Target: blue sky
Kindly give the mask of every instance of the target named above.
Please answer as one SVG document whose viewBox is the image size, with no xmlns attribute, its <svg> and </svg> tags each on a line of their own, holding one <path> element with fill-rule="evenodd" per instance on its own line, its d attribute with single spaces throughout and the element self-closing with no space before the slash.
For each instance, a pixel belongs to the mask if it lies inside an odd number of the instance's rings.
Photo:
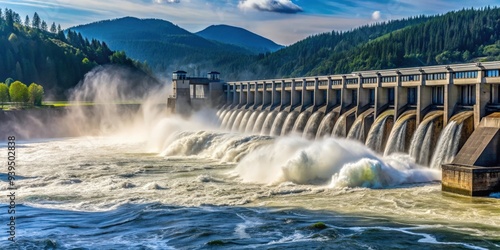
<svg viewBox="0 0 500 250">
<path fill-rule="evenodd" d="M 142 18 L 158 18 L 170 21 L 190 31 L 195 32 L 213 24 L 224 24 L 242 27 L 269 38 L 280 44 L 289 45 L 310 35 L 335 30 L 347 30 L 365 24 L 423 14 L 427 15 L 445 13 L 449 11 L 473 7 L 500 6 L 500 0 L 347 0 L 222 0 L 97 0 L 83 0 L 79 1 L 69 0 L 0 0 L 0 8 L 10 8 L 24 16 L 31 15 L 36 11 L 45 20 L 50 23 L 54 22 L 59 23 L 65 28 L 80 24 L 126 16 L 132 16 Z"/>
</svg>

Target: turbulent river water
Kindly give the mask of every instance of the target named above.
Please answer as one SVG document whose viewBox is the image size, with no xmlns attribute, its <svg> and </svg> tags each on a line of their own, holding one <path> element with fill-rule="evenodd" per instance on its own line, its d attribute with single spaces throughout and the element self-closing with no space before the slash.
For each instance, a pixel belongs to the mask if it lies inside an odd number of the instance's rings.
<svg viewBox="0 0 500 250">
<path fill-rule="evenodd" d="M 23 141 L 18 141 L 18 179 L 17 241 L 14 245 L 8 241 L 6 232 L 0 247 L 6 249 L 189 249 L 216 247 L 240 249 L 245 248 L 273 249 L 280 248 L 384 249 L 395 248 L 445 249 L 500 249 L 500 200 L 493 198 L 471 198 L 442 193 L 439 184 L 440 172 L 414 164 L 411 158 L 405 155 L 379 156 L 359 143 L 345 139 L 331 138 L 313 141 L 291 136 L 279 138 L 214 131 L 197 130 L 189 132 L 175 130 L 168 118 L 152 129 L 149 137 L 134 136 L 130 133 L 118 135 Z M 8 223 L 7 208 L 4 204 L 3 220 Z M 313 225 L 322 221 L 327 228 Z M 1 187 L 5 191 L 8 185 L 4 180 Z"/>
<path fill-rule="evenodd" d="M 75 132 L 72 137 L 43 139 L 16 139 L 16 243 L 8 241 L 8 181 L 3 168 L 0 185 L 2 195 L 0 211 L 1 229 L 0 249 L 200 249 L 211 248 L 234 249 L 500 249 L 500 193 L 486 198 L 471 198 L 440 192 L 440 170 L 416 164 L 414 156 L 398 153 L 385 156 L 376 153 L 357 141 L 335 137 L 311 140 L 294 135 L 290 120 L 299 120 L 296 114 L 276 118 L 283 127 L 282 131 L 270 126 L 271 121 L 259 120 L 270 134 L 292 134 L 285 136 L 264 136 L 247 123 L 257 120 L 257 112 L 233 115 L 236 124 L 220 130 L 216 111 L 202 111 L 188 119 L 164 114 L 164 107 L 155 105 L 154 98 L 148 98 L 152 105 L 143 102 L 141 109 L 124 120 L 119 109 L 102 107 L 90 113 L 74 108 L 61 120 L 33 129 L 37 122 L 23 123 L 11 129 L 17 135 L 29 134 L 22 131 L 43 131 L 47 125 Z M 87 100 L 90 95 L 93 102 L 104 101 L 128 92 L 119 88 L 125 80 L 114 74 L 89 74 L 75 100 Z M 0 141 L 0 155 L 7 155 L 7 143 L 3 137 Z M 104 86 L 103 82 L 116 84 Z M 247 131 L 238 134 L 235 130 Z"/>
</svg>

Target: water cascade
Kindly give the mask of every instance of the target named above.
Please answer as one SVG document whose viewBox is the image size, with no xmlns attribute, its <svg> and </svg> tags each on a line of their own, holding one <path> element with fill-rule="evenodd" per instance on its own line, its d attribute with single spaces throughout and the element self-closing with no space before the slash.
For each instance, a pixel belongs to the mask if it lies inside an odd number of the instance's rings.
<svg viewBox="0 0 500 250">
<path fill-rule="evenodd" d="M 293 111 L 289 113 L 286 119 L 282 128 L 281 135 L 287 135 L 292 132 L 292 130 L 299 114 L 297 111 Z"/>
<path fill-rule="evenodd" d="M 232 126 L 231 131 L 239 131 L 239 128 L 242 120 L 245 114 L 249 112 L 246 110 L 240 110 Z"/>
<path fill-rule="evenodd" d="M 402 152 L 400 153 L 406 152 L 409 147 L 410 140 L 407 140 L 407 138 L 411 138 L 415 129 L 416 121 L 416 111 L 411 111 L 402 115 L 396 122 L 390 134 L 385 148 L 384 155 L 386 156 L 396 152 Z"/>
<path fill-rule="evenodd" d="M 234 122 L 239 114 L 243 112 L 240 110 L 235 110 L 231 115 L 225 127 L 224 128 L 228 130 L 231 130 L 232 128 L 232 124 L 233 126 Z"/>
<path fill-rule="evenodd" d="M 260 113 L 260 111 L 253 111 L 247 123 L 244 131 L 247 133 L 252 133 L 253 129 L 253 128 L 258 117 Z"/>
<path fill-rule="evenodd" d="M 446 163 L 451 163 L 458 152 L 459 148 L 464 144 L 460 142 L 463 136 L 468 137 L 472 131 L 468 132 L 463 129 L 467 119 L 472 122 L 469 126 L 465 126 L 465 128 L 474 126 L 472 121 L 473 117 L 473 113 L 469 111 L 460 113 L 452 117 L 447 125 L 443 130 L 440 136 L 437 144 L 436 149 L 431 161 L 430 167 L 434 169 L 441 169 L 441 164 Z"/>
<path fill-rule="evenodd" d="M 332 131 L 332 136 L 339 137 L 346 137 L 348 133 L 348 131 L 351 127 L 352 123 L 355 119 L 355 113 L 357 109 L 356 106 L 340 116 L 335 124 L 335 125 Z"/>
<path fill-rule="evenodd" d="M 240 125 L 238 129 L 238 131 L 243 132 L 245 132 L 246 127 L 249 121 L 251 116 L 254 112 L 250 110 L 248 110 L 245 114 L 240 123 Z"/>
<path fill-rule="evenodd" d="M 277 111 L 273 111 L 269 113 L 268 114 L 262 126 L 262 128 L 260 132 L 261 135 L 269 135 L 271 131 L 273 124 L 278 114 L 278 112 Z"/>
<path fill-rule="evenodd" d="M 288 112 L 284 111 L 280 111 L 282 112 L 279 112 L 273 123 L 270 133 L 271 136 L 280 136 L 281 134 L 282 128 L 286 119 L 288 115 Z"/>
<path fill-rule="evenodd" d="M 222 117 L 222 122 L 220 127 L 223 128 L 225 128 L 226 127 L 230 117 L 235 111 L 236 110 L 228 110 Z"/>
<path fill-rule="evenodd" d="M 301 113 L 300 114 L 295 122 L 294 127 L 293 125 L 292 133 L 297 134 L 302 134 L 307 123 L 311 115 L 311 113 L 307 111 L 305 111 Z"/>
<path fill-rule="evenodd" d="M 443 111 L 434 111 L 427 115 L 424 119 L 419 125 L 415 133 L 412 138 L 409 153 L 415 160 L 419 164 L 423 165 L 428 166 L 430 157 L 435 147 L 432 145 L 436 145 L 436 140 L 442 128 L 443 118 Z"/>
<path fill-rule="evenodd" d="M 255 134 L 260 134 L 261 131 L 264 123 L 267 117 L 268 113 L 268 111 L 262 111 L 259 115 L 256 121 L 252 131 Z"/>
<path fill-rule="evenodd" d="M 303 133 L 303 137 L 309 139 L 314 139 L 316 138 L 316 134 L 318 130 L 320 124 L 324 117 L 324 112 L 320 111 L 318 111 L 311 115 L 311 116 L 307 122 Z"/>
<path fill-rule="evenodd" d="M 333 111 L 329 113 L 322 119 L 321 124 L 320 124 L 316 135 L 316 139 L 319 139 L 325 136 L 326 135 L 330 136 L 330 135 L 332 132 L 335 125 L 336 120 L 337 121 L 339 113 L 334 111 Z"/>
<path fill-rule="evenodd" d="M 381 152 L 384 148 L 386 141 L 387 143 L 387 138 L 392 128 L 394 121 L 394 110 L 388 110 L 379 115 L 371 127 L 369 131 L 365 145 L 377 152 Z"/>
<path fill-rule="evenodd" d="M 363 142 L 365 141 L 366 132 L 367 128 L 371 127 L 370 121 L 369 118 L 373 119 L 373 109 L 368 109 L 368 110 L 359 115 L 358 116 L 348 134 L 346 138 L 356 140 Z"/>
</svg>

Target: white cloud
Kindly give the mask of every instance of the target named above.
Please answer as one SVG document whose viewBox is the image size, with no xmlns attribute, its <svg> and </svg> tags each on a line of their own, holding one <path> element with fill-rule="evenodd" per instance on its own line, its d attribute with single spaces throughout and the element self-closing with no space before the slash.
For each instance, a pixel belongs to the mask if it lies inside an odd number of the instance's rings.
<svg viewBox="0 0 500 250">
<path fill-rule="evenodd" d="M 154 2 L 159 4 L 168 3 L 180 3 L 180 0 L 153 0 Z"/>
<path fill-rule="evenodd" d="M 379 11 L 374 11 L 372 14 L 372 19 L 376 21 L 380 20 L 381 18 L 381 12 Z"/>
<path fill-rule="evenodd" d="M 294 13 L 302 12 L 303 10 L 301 7 L 295 4 L 290 0 L 241 0 L 238 6 L 240 9 L 245 10 L 256 9 L 254 10 L 273 12 L 293 14 Z"/>
</svg>

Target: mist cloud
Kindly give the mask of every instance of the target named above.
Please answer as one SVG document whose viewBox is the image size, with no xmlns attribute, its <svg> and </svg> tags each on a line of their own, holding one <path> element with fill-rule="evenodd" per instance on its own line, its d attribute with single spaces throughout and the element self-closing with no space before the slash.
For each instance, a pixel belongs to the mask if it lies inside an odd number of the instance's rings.
<svg viewBox="0 0 500 250">
<path fill-rule="evenodd" d="M 238 5 L 239 8 L 243 10 L 250 10 L 252 9 L 260 11 L 276 12 L 279 13 L 293 14 L 304 11 L 301 7 L 295 4 L 290 0 L 242 0 Z"/>
</svg>

